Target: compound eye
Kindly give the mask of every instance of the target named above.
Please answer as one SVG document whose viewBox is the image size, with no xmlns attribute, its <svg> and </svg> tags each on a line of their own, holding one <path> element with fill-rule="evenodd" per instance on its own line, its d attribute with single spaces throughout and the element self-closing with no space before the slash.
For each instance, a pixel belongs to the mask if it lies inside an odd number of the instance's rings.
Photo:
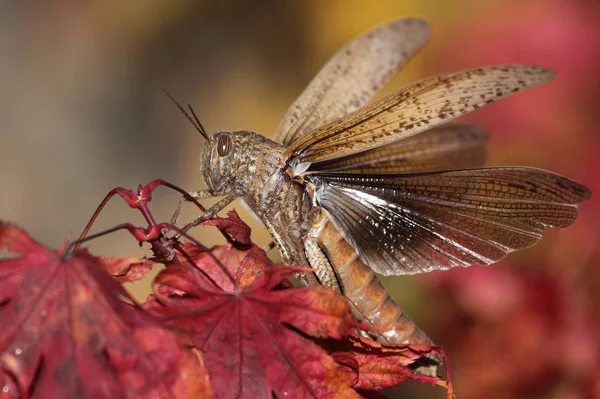
<svg viewBox="0 0 600 399">
<path fill-rule="evenodd" d="M 232 141 L 230 136 L 226 134 L 224 134 L 217 137 L 217 151 L 219 156 L 225 156 L 229 154 L 231 150 L 232 146 Z"/>
</svg>

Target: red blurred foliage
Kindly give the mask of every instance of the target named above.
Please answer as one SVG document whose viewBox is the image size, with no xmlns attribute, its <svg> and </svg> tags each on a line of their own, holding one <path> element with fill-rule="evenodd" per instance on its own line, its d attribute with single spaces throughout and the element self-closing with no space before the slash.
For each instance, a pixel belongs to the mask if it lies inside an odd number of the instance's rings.
<svg viewBox="0 0 600 399">
<path fill-rule="evenodd" d="M 436 331 L 455 366 L 458 390 L 464 398 L 593 398 L 600 397 L 600 385 L 597 374 L 600 367 L 600 310 L 594 304 L 600 303 L 600 232 L 597 227 L 600 222 L 600 163 L 598 159 L 600 148 L 600 45 L 600 3 L 582 0 L 547 0 L 526 2 L 501 2 L 478 9 L 447 29 L 450 33 L 439 39 L 435 63 L 448 71 L 487 64 L 525 63 L 551 67 L 557 71 L 556 81 L 472 113 L 468 121 L 490 129 L 490 158 L 506 163 L 523 162 L 569 175 L 589 187 L 593 193 L 590 201 L 582 206 L 578 223 L 558 235 L 548 234 L 537 247 L 521 255 L 509 257 L 509 262 L 488 268 L 473 268 L 433 274 L 429 279 L 432 283 L 430 310 L 432 317 L 431 330 Z"/>
<path fill-rule="evenodd" d="M 587 137 L 594 137 L 597 141 L 600 117 L 596 111 L 599 99 L 600 71 L 600 3 L 581 0 L 545 0 L 525 2 L 518 1 L 499 3 L 497 7 L 483 7 L 480 15 L 468 14 L 465 21 L 457 21 L 455 30 L 438 42 L 440 50 L 436 55 L 436 63 L 449 71 L 474 66 L 516 63 L 539 65 L 552 68 L 557 72 L 556 81 L 477 111 L 468 118 L 501 134 L 501 144 L 508 145 L 511 141 L 536 140 L 552 136 L 553 140 L 558 137 L 575 142 Z M 562 146 L 561 150 L 576 150 Z"/>
<path fill-rule="evenodd" d="M 456 369 L 460 370 L 457 380 L 459 392 L 467 398 L 539 398 L 546 397 L 577 398 L 600 397 L 597 372 L 600 367 L 600 331 L 582 305 L 572 287 L 555 277 L 537 272 L 526 272 L 510 267 L 474 267 L 468 270 L 457 270 L 442 274 L 437 272 L 432 279 L 434 295 L 430 300 L 435 304 L 432 315 L 443 331 L 445 345 Z"/>
</svg>

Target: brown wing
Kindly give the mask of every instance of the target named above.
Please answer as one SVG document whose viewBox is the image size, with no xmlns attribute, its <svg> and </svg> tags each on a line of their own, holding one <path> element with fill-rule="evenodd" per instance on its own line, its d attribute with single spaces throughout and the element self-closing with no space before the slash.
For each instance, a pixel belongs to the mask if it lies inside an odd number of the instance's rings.
<svg viewBox="0 0 600 399">
<path fill-rule="evenodd" d="M 356 250 L 363 261 L 376 272 L 386 275 L 399 274 L 410 274 L 470 265 L 474 263 L 485 265 L 496 262 L 512 251 L 528 247 L 536 243 L 546 228 L 565 228 L 574 222 L 577 216 L 576 206 L 590 197 L 589 189 L 569 179 L 540 169 L 520 167 L 502 167 L 406 175 L 358 175 L 320 174 L 307 177 L 315 186 L 316 199 L 327 212 L 336 227 Z"/>
<path fill-rule="evenodd" d="M 406 87 L 340 119 L 327 124 L 296 141 L 284 152 L 284 160 L 294 168 L 294 174 L 299 175 L 307 169 L 310 163 L 325 161 L 360 152 L 387 144 L 421 132 L 526 88 L 550 81 L 554 76 L 554 72 L 548 69 L 531 66 L 511 65 L 486 67 L 461 71 L 424 80 Z"/>
<path fill-rule="evenodd" d="M 360 36 L 336 53 L 288 110 L 272 140 L 282 143 L 287 146 L 310 131 L 314 129 L 364 106 L 383 85 L 397 73 L 429 39 L 429 25 L 423 20 L 414 18 L 408 18 L 391 21 L 378 26 L 372 30 Z"/>
<path fill-rule="evenodd" d="M 415 173 L 476 168 L 486 166 L 486 144 L 488 136 L 485 129 L 466 124 L 448 123 L 399 141 L 395 142 L 363 152 L 331 160 L 311 164 L 306 173 L 314 171 L 356 174 L 386 174 Z"/>
</svg>

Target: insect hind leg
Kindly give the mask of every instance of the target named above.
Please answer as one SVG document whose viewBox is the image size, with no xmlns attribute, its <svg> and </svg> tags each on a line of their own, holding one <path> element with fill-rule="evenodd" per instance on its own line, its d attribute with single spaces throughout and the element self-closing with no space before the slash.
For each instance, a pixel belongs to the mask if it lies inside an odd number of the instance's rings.
<svg viewBox="0 0 600 399">
<path fill-rule="evenodd" d="M 315 239 L 307 238 L 304 243 L 306 256 L 310 266 L 314 269 L 314 273 L 321 284 L 336 291 L 340 294 L 342 294 L 342 289 L 338 277 L 329 260 Z"/>
</svg>

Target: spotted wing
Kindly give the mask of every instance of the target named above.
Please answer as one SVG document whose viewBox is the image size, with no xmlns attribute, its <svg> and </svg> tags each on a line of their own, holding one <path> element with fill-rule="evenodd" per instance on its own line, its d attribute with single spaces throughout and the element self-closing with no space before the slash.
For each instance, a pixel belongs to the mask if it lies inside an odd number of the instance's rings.
<svg viewBox="0 0 600 399">
<path fill-rule="evenodd" d="M 486 130 L 472 125 L 453 123 L 448 123 L 407 138 L 371 150 L 326 161 L 314 163 L 308 168 L 307 173 L 314 171 L 356 174 L 391 174 L 439 171 L 483 167 L 486 162 L 486 145 L 488 136 Z"/>
<path fill-rule="evenodd" d="M 577 205 L 589 198 L 590 193 L 587 188 L 565 177 L 539 169 L 520 167 L 504 167 L 403 175 L 358 175 L 322 174 L 310 176 L 309 180 L 314 184 L 316 197 L 342 235 L 357 251 L 361 259 L 376 272 L 386 275 L 411 274 L 474 264 L 488 265 L 501 259 L 509 252 L 528 247 L 536 243 L 547 228 L 565 228 L 574 222 L 577 216 Z"/>
<path fill-rule="evenodd" d="M 532 66 L 509 65 L 486 67 L 466 70 L 426 79 L 402 89 L 342 118 L 324 125 L 296 141 L 284 152 L 286 163 L 291 166 L 295 175 L 300 175 L 313 163 L 334 159 L 364 151 L 400 140 L 429 129 L 490 103 L 526 88 L 546 82 L 553 78 L 554 72 L 548 69 Z"/>
<path fill-rule="evenodd" d="M 287 146 L 307 133 L 326 123 L 343 116 L 364 106 L 381 87 L 402 68 L 429 39 L 429 26 L 424 20 L 415 18 L 405 18 L 391 21 L 381 25 L 360 36 L 336 53 L 288 110 L 272 139 Z"/>
</svg>

